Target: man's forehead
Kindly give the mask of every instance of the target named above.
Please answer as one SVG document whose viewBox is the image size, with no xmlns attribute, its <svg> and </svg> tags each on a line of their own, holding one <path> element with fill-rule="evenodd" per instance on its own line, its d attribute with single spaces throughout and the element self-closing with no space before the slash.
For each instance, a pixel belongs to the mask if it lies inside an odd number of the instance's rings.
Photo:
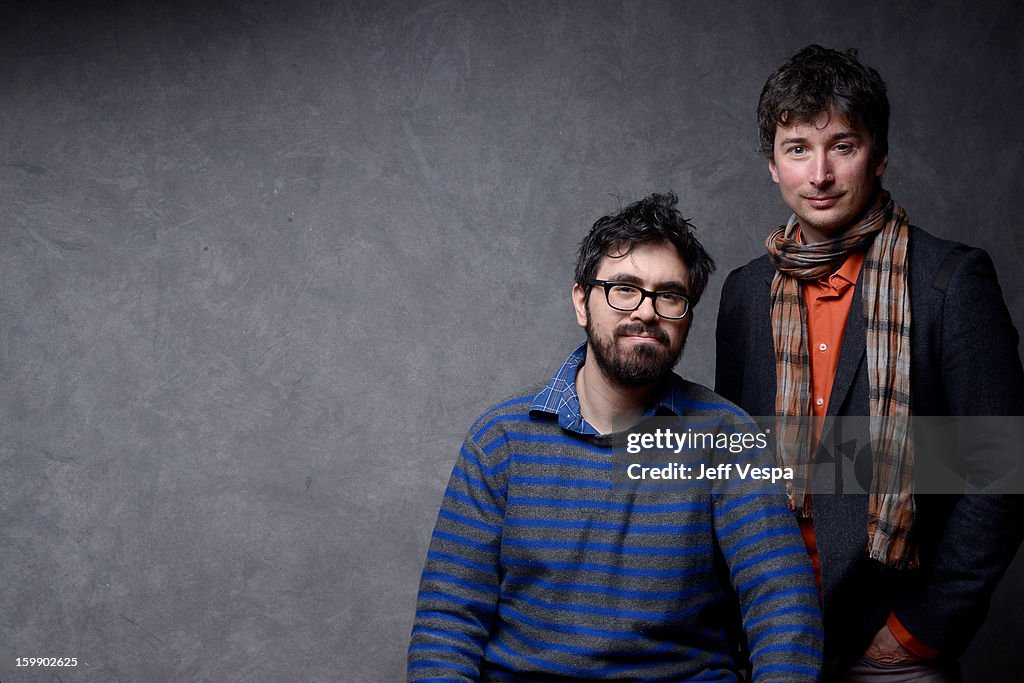
<svg viewBox="0 0 1024 683">
<path fill-rule="evenodd" d="M 833 109 L 829 109 L 810 115 L 803 115 L 797 116 L 788 111 L 782 113 L 776 127 L 775 137 L 776 141 L 792 136 L 802 128 L 811 128 L 817 130 L 823 130 L 831 128 L 834 135 L 859 136 L 866 135 L 868 131 L 864 123 L 860 121 L 852 122 L 848 117 Z"/>
<path fill-rule="evenodd" d="M 650 277 L 662 281 L 678 281 L 684 283 L 689 282 L 689 272 L 687 266 L 674 245 L 667 241 L 660 240 L 635 244 L 621 243 L 610 248 L 602 258 L 598 265 L 597 271 L 599 279 L 609 279 L 609 275 L 629 275 L 641 278 Z"/>
</svg>

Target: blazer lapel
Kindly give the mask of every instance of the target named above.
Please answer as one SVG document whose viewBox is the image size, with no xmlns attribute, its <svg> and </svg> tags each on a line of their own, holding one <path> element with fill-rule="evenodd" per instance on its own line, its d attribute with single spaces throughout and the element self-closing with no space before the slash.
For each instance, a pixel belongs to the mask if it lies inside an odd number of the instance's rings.
<svg viewBox="0 0 1024 683">
<path fill-rule="evenodd" d="M 859 369 L 866 355 L 866 340 L 863 297 L 861 284 L 859 276 L 848 317 L 828 407 L 823 433 L 830 428 L 832 420 L 846 400 Z"/>
<path fill-rule="evenodd" d="M 830 428 L 835 416 L 847 398 L 866 355 L 866 342 L 863 295 L 859 276 L 846 325 L 822 434 L 826 434 Z M 754 323 L 758 327 L 753 337 L 757 346 L 752 357 L 763 360 L 766 365 L 757 375 L 763 380 L 756 383 L 757 394 L 751 407 L 759 406 L 765 410 L 766 415 L 775 415 L 775 397 L 777 378 L 775 366 L 775 354 L 771 323 L 771 283 L 775 273 L 774 268 L 770 268 L 760 284 L 761 290 L 754 294 L 757 301 L 763 302 L 763 309 L 758 311 Z M 863 414 L 867 415 L 865 406 Z"/>
</svg>

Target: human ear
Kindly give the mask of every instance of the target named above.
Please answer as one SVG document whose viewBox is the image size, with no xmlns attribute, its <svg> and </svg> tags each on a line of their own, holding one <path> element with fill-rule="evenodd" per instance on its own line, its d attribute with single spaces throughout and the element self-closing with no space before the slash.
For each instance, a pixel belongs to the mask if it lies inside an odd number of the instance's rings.
<svg viewBox="0 0 1024 683">
<path fill-rule="evenodd" d="M 587 323 L 586 297 L 587 293 L 579 283 L 574 283 L 572 290 L 572 299 L 578 325 L 585 328 Z"/>
<path fill-rule="evenodd" d="M 886 153 L 879 162 L 875 170 L 875 176 L 881 178 L 887 168 L 888 156 Z"/>
</svg>

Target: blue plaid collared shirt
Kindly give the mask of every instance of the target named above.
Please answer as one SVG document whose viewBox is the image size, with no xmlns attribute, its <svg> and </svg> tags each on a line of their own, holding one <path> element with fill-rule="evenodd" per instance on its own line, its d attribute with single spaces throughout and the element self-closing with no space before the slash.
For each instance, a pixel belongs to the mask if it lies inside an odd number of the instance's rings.
<svg viewBox="0 0 1024 683">
<path fill-rule="evenodd" d="M 572 352 L 543 390 L 536 395 L 530 409 L 531 416 L 538 417 L 545 416 L 556 419 L 562 428 L 581 435 L 597 435 L 598 431 L 581 416 L 579 397 L 576 390 L 575 381 L 579 367 L 584 363 L 586 356 L 586 343 L 583 343 Z M 657 415 L 683 415 L 683 400 L 677 375 L 673 374 L 671 382 L 657 403 L 644 413 L 645 417 Z"/>
</svg>

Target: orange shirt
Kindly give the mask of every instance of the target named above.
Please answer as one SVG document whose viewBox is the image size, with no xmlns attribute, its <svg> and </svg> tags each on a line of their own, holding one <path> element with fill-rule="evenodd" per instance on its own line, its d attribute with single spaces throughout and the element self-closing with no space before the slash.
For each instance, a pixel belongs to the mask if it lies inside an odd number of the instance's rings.
<svg viewBox="0 0 1024 683">
<path fill-rule="evenodd" d="M 801 292 L 807 311 L 807 337 L 811 376 L 811 409 L 814 416 L 812 450 L 817 447 L 824 418 L 827 412 L 843 337 L 853 298 L 856 284 L 865 256 L 865 252 L 861 251 L 850 255 L 833 275 L 817 281 L 802 281 Z"/>
<path fill-rule="evenodd" d="M 842 343 L 858 277 L 865 257 L 865 251 L 860 251 L 850 255 L 833 275 L 816 281 L 801 281 L 801 292 L 807 312 L 807 337 L 811 376 L 811 408 L 813 417 L 812 451 L 817 448 L 824 419 L 827 413 Z M 907 649 L 923 659 L 933 658 L 938 655 L 938 651 L 920 642 L 902 626 L 895 616 L 890 614 L 887 624 L 894 637 Z M 799 519 L 800 527 L 811 560 L 820 593 L 821 589 L 820 563 L 813 523 L 811 519 Z"/>
</svg>

